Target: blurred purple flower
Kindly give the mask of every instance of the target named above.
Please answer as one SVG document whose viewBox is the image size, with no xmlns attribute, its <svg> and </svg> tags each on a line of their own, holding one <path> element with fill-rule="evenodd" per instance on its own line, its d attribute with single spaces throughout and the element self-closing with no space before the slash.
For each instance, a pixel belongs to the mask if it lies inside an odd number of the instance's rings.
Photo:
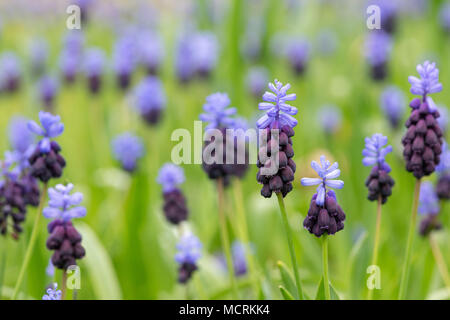
<svg viewBox="0 0 450 320">
<path fill-rule="evenodd" d="M 59 83 L 57 79 L 57 78 L 50 76 L 46 75 L 41 78 L 38 83 L 39 93 L 41 100 L 47 108 L 51 108 L 53 106 L 53 102 L 55 97 L 58 93 L 59 89 Z"/>
<path fill-rule="evenodd" d="M 22 74 L 22 69 L 18 57 L 14 53 L 10 52 L 4 52 L 0 57 L 0 87 L 10 92 L 14 92 L 19 87 Z"/>
<path fill-rule="evenodd" d="M 153 32 L 144 32 L 140 34 L 138 39 L 139 43 L 138 46 L 139 54 L 139 61 L 146 69 L 149 74 L 156 74 L 160 68 L 164 58 L 164 48 L 163 41 L 157 33 Z"/>
<path fill-rule="evenodd" d="M 443 105 L 438 105 L 438 107 L 437 108 L 440 115 L 440 117 L 436 119 L 439 125 L 439 126 L 444 133 L 444 136 L 447 130 L 449 121 L 449 115 L 447 107 Z"/>
<path fill-rule="evenodd" d="M 263 129 L 268 127 L 275 128 L 280 128 L 286 125 L 292 128 L 296 126 L 298 122 L 292 115 L 296 115 L 298 111 L 297 108 L 286 103 L 286 101 L 292 101 L 296 100 L 296 94 L 287 94 L 287 90 L 291 88 L 290 84 L 284 85 L 276 79 L 275 79 L 274 83 L 269 83 L 268 86 L 272 92 L 266 91 L 263 96 L 264 102 L 258 103 L 259 110 L 267 110 L 265 115 L 264 115 L 256 122 L 258 129 Z"/>
<path fill-rule="evenodd" d="M 252 94 L 254 96 L 259 98 L 264 92 L 266 85 L 269 81 L 269 74 L 267 69 L 263 67 L 252 67 L 248 72 L 247 74 L 246 81 L 248 85 L 249 90 Z"/>
<path fill-rule="evenodd" d="M 99 77 L 103 74 L 105 67 L 105 62 L 106 62 L 104 53 L 101 49 L 97 48 L 91 48 L 86 51 L 84 58 L 84 70 L 87 76 L 90 77 Z"/>
<path fill-rule="evenodd" d="M 116 136 L 112 142 L 112 146 L 114 158 L 120 162 L 124 170 L 129 172 L 133 172 L 136 168 L 137 164 L 137 160 L 144 155 L 144 148 L 142 140 L 138 137 L 128 132 L 127 132 L 120 135 Z"/>
<path fill-rule="evenodd" d="M 31 67 L 34 74 L 38 75 L 42 74 L 45 70 L 48 59 L 49 52 L 48 47 L 48 42 L 44 39 L 34 39 L 30 46 L 30 53 Z"/>
<path fill-rule="evenodd" d="M 389 59 L 392 48 L 392 41 L 390 36 L 386 33 L 382 31 L 371 31 L 368 35 L 366 40 L 365 47 L 365 55 L 369 64 L 373 67 L 384 65 Z"/>
<path fill-rule="evenodd" d="M 49 198 L 48 207 L 43 209 L 43 213 L 44 217 L 51 219 L 60 219 L 64 221 L 69 221 L 74 218 L 83 218 L 86 214 L 86 208 L 79 206 L 83 200 L 83 196 L 80 192 L 76 192 L 72 194 L 69 194 L 72 192 L 74 185 L 70 183 L 66 185 L 59 184 L 52 188 L 48 189 Z"/>
<path fill-rule="evenodd" d="M 320 31 L 317 37 L 316 42 L 316 50 L 321 54 L 325 56 L 329 56 L 335 52 L 338 45 L 338 41 L 336 33 L 331 30 L 330 30 L 325 29 Z"/>
<path fill-rule="evenodd" d="M 442 176 L 446 174 L 450 174 L 450 148 L 449 150 L 448 145 L 445 141 L 443 144 L 441 157 L 440 158 L 440 162 L 436 167 L 436 172 L 438 172 L 440 176 Z"/>
<path fill-rule="evenodd" d="M 292 67 L 297 74 L 301 74 L 305 71 L 310 55 L 310 44 L 307 40 L 303 39 L 296 39 L 294 38 L 289 41 L 287 45 L 286 52 L 288 58 Z"/>
<path fill-rule="evenodd" d="M 28 130 L 28 124 L 27 124 L 29 120 L 23 117 L 16 116 L 11 119 L 9 126 L 9 140 L 12 148 L 23 154 L 27 152 L 31 145 L 32 146 L 34 142 L 34 138 L 33 133 Z"/>
<path fill-rule="evenodd" d="M 443 4 L 440 11 L 440 22 L 442 26 L 446 32 L 450 33 L 450 2 L 447 2 Z"/>
<path fill-rule="evenodd" d="M 192 264 L 196 264 L 198 260 L 201 256 L 202 245 L 200 241 L 196 236 L 191 233 L 186 233 L 182 235 L 176 247 L 177 248 L 177 252 L 175 256 L 176 263 L 182 264 L 187 263 Z"/>
<path fill-rule="evenodd" d="M 435 192 L 433 184 L 430 181 L 426 181 L 421 184 L 419 200 L 419 205 L 418 212 L 424 215 L 429 214 L 436 215 L 440 212 L 439 200 Z"/>
<path fill-rule="evenodd" d="M 383 110 L 386 116 L 389 120 L 391 125 L 395 128 L 398 126 L 399 122 L 403 116 L 406 109 L 405 104 L 406 104 L 405 100 L 405 96 L 399 88 L 395 86 L 388 86 L 382 93 L 380 101 L 382 110 Z"/>
<path fill-rule="evenodd" d="M 326 105 L 321 107 L 318 113 L 318 119 L 325 133 L 332 134 L 338 131 L 341 126 L 342 118 L 341 111 L 337 106 L 331 105 Z"/>
<path fill-rule="evenodd" d="M 113 58 L 113 67 L 117 76 L 120 87 L 124 89 L 129 87 L 131 75 L 136 67 L 137 60 L 136 56 L 137 54 L 137 50 L 134 37 L 121 37 L 116 43 L 114 47 Z"/>
<path fill-rule="evenodd" d="M 192 41 L 194 55 L 193 56 L 193 62 L 197 72 L 203 76 L 208 76 L 215 66 L 217 62 L 219 48 L 217 38 L 214 33 L 210 32 L 198 32 L 193 36 Z"/>
<path fill-rule="evenodd" d="M 56 289 L 58 288 L 58 287 L 57 283 L 54 283 L 53 286 L 47 289 L 47 294 L 43 295 L 42 301 L 43 300 L 61 300 L 62 293 L 61 290 Z"/>
<path fill-rule="evenodd" d="M 158 173 L 157 182 L 163 186 L 163 193 L 170 192 L 176 189 L 178 185 L 184 182 L 185 178 L 183 170 L 180 166 L 170 163 L 165 163 L 161 168 Z"/>
<path fill-rule="evenodd" d="M 157 77 L 153 76 L 148 76 L 142 80 L 135 89 L 134 94 L 134 108 L 143 116 L 145 120 L 151 124 L 154 124 L 158 122 L 160 117 L 160 111 L 166 107 L 166 96 L 164 88 L 162 83 Z"/>
<path fill-rule="evenodd" d="M 199 117 L 201 121 L 210 123 L 204 129 L 227 128 L 232 127 L 234 123 L 234 119 L 229 117 L 236 114 L 236 108 L 227 108 L 230 104 L 230 100 L 227 94 L 218 92 L 219 93 L 214 93 L 206 97 L 206 102 L 203 106 L 204 113 L 202 113 Z"/>
</svg>

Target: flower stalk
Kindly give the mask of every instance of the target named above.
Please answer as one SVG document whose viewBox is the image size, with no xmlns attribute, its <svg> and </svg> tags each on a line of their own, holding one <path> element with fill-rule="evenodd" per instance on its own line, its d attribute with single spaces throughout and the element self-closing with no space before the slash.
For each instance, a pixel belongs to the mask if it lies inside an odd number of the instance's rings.
<svg viewBox="0 0 450 320">
<path fill-rule="evenodd" d="M 324 233 L 322 241 L 322 247 L 323 277 L 323 282 L 325 295 L 325 299 L 327 300 L 331 300 L 330 288 L 328 272 L 328 235 Z"/>
<path fill-rule="evenodd" d="M 382 197 L 380 194 L 377 204 L 377 215 L 376 219 L 375 236 L 373 251 L 372 261 L 371 265 L 377 265 L 378 255 L 379 242 L 380 238 L 380 234 L 382 206 Z M 368 299 L 368 300 L 372 300 L 374 290 L 372 289 L 373 290 L 369 290 Z"/>
</svg>

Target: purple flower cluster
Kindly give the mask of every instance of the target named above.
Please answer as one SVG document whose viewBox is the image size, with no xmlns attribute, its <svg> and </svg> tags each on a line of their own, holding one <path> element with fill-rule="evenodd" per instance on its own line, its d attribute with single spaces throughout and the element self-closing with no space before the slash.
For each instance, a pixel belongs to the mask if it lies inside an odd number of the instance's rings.
<svg viewBox="0 0 450 320">
<path fill-rule="evenodd" d="M 156 77 L 152 76 L 148 76 L 139 83 L 134 92 L 134 107 L 148 124 L 153 125 L 157 124 L 161 117 L 161 111 L 165 108 L 166 104 L 166 97 L 163 85 L 161 81 Z"/>
<path fill-rule="evenodd" d="M 433 186 L 431 182 L 425 180 L 421 186 L 419 200 L 419 206 L 418 211 L 423 217 L 419 227 L 419 232 L 422 236 L 426 236 L 432 231 L 441 229 L 442 227 L 441 223 L 438 221 L 437 217 L 440 211 L 439 200 L 436 194 Z"/>
<path fill-rule="evenodd" d="M 54 283 L 53 285 L 46 290 L 46 294 L 44 296 L 43 294 L 42 300 L 61 300 L 62 295 L 62 291 L 60 290 L 58 290 L 58 286 L 57 283 Z"/>
<path fill-rule="evenodd" d="M 52 109 L 54 105 L 54 100 L 59 90 L 59 84 L 58 79 L 50 76 L 43 76 L 39 81 L 38 85 L 39 93 L 40 98 L 43 104 L 46 109 Z"/>
<path fill-rule="evenodd" d="M 448 147 L 447 143 L 444 142 L 443 147 L 443 151 L 441 156 L 441 160 L 439 164 L 436 168 L 436 172 L 438 173 L 438 181 L 436 187 L 436 193 L 439 199 L 446 200 L 450 200 L 450 151 Z"/>
<path fill-rule="evenodd" d="M 117 82 L 120 88 L 125 90 L 130 86 L 131 78 L 133 71 L 135 70 L 137 61 L 136 56 L 137 49 L 134 41 L 135 39 L 131 37 L 124 37 L 119 39 L 116 43 L 114 47 L 113 58 L 113 67 L 115 71 L 117 79 Z"/>
<path fill-rule="evenodd" d="M 22 69 L 19 61 L 17 57 L 14 53 L 10 52 L 4 52 L 0 57 L 0 91 L 14 92 L 18 90 L 20 86 L 22 74 Z"/>
<path fill-rule="evenodd" d="M 363 160 L 363 165 L 368 166 L 373 166 L 370 174 L 365 184 L 369 191 L 368 199 L 371 201 L 376 201 L 381 198 L 382 204 L 386 202 L 388 197 L 392 194 L 392 188 L 396 182 L 388 175 L 391 169 L 385 161 L 385 158 L 388 153 L 392 152 L 392 146 L 383 147 L 387 144 L 387 138 L 381 134 L 377 133 L 370 137 L 365 138 L 365 148 L 362 153 L 364 157 Z"/>
<path fill-rule="evenodd" d="M 61 149 L 57 142 L 50 139 L 57 137 L 62 134 L 64 130 L 64 126 L 61 122 L 60 116 L 55 116 L 48 112 L 40 111 L 39 114 L 39 119 L 42 127 L 33 121 L 28 121 L 28 129 L 32 132 L 42 137 L 29 159 L 30 165 L 31 165 L 30 174 L 34 177 L 39 179 L 43 182 L 47 182 L 51 177 L 56 178 L 61 177 L 62 171 L 66 164 L 64 159 L 60 154 Z"/>
<path fill-rule="evenodd" d="M 405 96 L 402 91 L 398 88 L 394 86 L 389 86 L 382 92 L 381 99 L 381 107 L 385 115 L 388 119 L 390 123 L 393 128 L 398 128 L 399 123 L 403 116 L 406 109 L 405 104 Z"/>
<path fill-rule="evenodd" d="M 439 81 L 439 70 L 435 67 L 435 63 L 430 63 L 427 61 L 422 65 L 418 65 L 417 70 L 421 79 L 411 76 L 408 79 L 411 84 L 411 93 L 422 96 L 422 99 L 417 98 L 411 101 L 410 106 L 412 109 L 411 115 L 406 122 L 407 132 L 403 138 L 402 143 L 404 147 L 403 155 L 406 162 L 406 168 L 409 172 L 413 172 L 414 176 L 419 179 L 434 172 L 435 168 L 440 163 L 440 155 L 442 151 L 443 138 L 443 133 L 438 124 L 439 113 L 431 98 L 428 94 L 442 91 L 442 85 Z"/>
<path fill-rule="evenodd" d="M 440 12 L 440 21 L 441 25 L 445 32 L 448 32 L 446 33 L 450 34 L 450 2 L 449 4 L 448 2 L 443 4 L 441 9 Z"/>
<path fill-rule="evenodd" d="M 382 31 L 371 31 L 366 39 L 365 48 L 365 55 L 367 60 L 371 67 L 371 74 L 373 79 L 377 81 L 383 80 L 387 74 L 387 65 L 390 55 L 392 48 L 392 41 L 390 36 L 386 33 Z"/>
<path fill-rule="evenodd" d="M 248 84 L 248 88 L 251 94 L 255 97 L 259 98 L 264 92 L 267 82 L 268 84 L 269 78 L 268 71 L 266 68 L 262 67 L 254 67 L 248 70 L 246 81 Z"/>
<path fill-rule="evenodd" d="M 79 65 L 81 65 L 83 53 L 84 41 L 84 34 L 77 30 L 73 30 L 68 33 L 64 39 L 63 48 L 60 54 L 59 61 L 59 66 L 63 75 L 65 82 L 70 84 L 74 81 L 79 70 Z"/>
<path fill-rule="evenodd" d="M 81 244 L 82 237 L 72 224 L 71 219 L 84 217 L 86 214 L 86 209 L 79 206 L 83 199 L 82 194 L 78 192 L 70 194 L 73 189 L 73 184 L 64 185 L 59 184 L 54 188 L 49 188 L 48 191 L 50 199 L 48 203 L 48 207 L 44 208 L 43 214 L 46 218 L 55 219 L 48 224 L 49 236 L 46 243 L 48 250 L 54 250 L 51 260 L 52 264 L 57 268 L 65 270 L 72 265 L 76 265 L 76 260 L 83 258 L 85 254 L 85 250 Z"/>
<path fill-rule="evenodd" d="M 130 133 L 127 132 L 122 134 L 115 137 L 112 142 L 112 147 L 114 158 L 120 162 L 124 170 L 130 173 L 136 170 L 137 166 L 137 162 L 144 154 L 144 146 L 141 138 Z"/>
<path fill-rule="evenodd" d="M 102 84 L 102 77 L 104 72 L 106 60 L 104 52 L 98 48 L 91 48 L 86 51 L 84 58 L 84 71 L 88 81 L 88 86 L 91 93 L 96 94 L 100 91 Z"/>
<path fill-rule="evenodd" d="M 161 168 L 158 175 L 157 182 L 162 185 L 164 202 L 163 209 L 167 220 L 171 223 L 177 225 L 188 219 L 188 209 L 186 204 L 186 200 L 182 192 L 178 187 L 185 179 L 183 169 L 175 164 L 169 163 L 165 163 Z"/>
<path fill-rule="evenodd" d="M 182 235 L 177 245 L 177 252 L 175 256 L 175 261 L 179 264 L 178 275 L 178 281 L 181 283 L 185 283 L 191 278 L 194 271 L 198 269 L 197 264 L 198 260 L 201 256 L 202 245 L 200 241 L 196 236 L 191 233 L 186 233 Z"/>
<path fill-rule="evenodd" d="M 34 39 L 30 46 L 30 56 L 32 73 L 37 76 L 39 76 L 43 74 L 46 68 L 49 53 L 47 40 L 42 39 Z"/>
<path fill-rule="evenodd" d="M 145 32 L 140 35 L 138 39 L 139 43 L 138 46 L 138 50 L 139 62 L 144 66 L 148 73 L 153 75 L 157 74 L 162 64 L 164 57 L 164 48 L 163 43 L 159 35 L 153 32 Z"/>
<path fill-rule="evenodd" d="M 304 39 L 292 39 L 288 42 L 286 50 L 286 54 L 289 61 L 293 70 L 294 70 L 297 75 L 302 75 L 306 71 L 306 67 L 310 56 L 310 46 L 309 42 Z"/>
</svg>

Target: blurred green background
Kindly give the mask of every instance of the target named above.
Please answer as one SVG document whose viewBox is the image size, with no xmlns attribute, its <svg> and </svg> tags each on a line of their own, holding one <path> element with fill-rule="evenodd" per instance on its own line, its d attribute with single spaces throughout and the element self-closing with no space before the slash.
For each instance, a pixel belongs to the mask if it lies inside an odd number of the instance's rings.
<svg viewBox="0 0 450 320">
<path fill-rule="evenodd" d="M 329 239 L 330 279 L 341 299 L 365 299 L 367 294 L 366 269 L 371 260 L 377 204 L 368 201 L 364 182 L 370 170 L 361 164 L 365 136 L 378 132 L 386 134 L 395 151 L 387 156 L 396 183 L 392 196 L 383 208 L 379 261 L 382 289 L 375 293 L 375 299 L 393 299 L 397 297 L 412 202 L 414 177 L 405 170 L 400 140 L 405 128 L 391 129 L 380 108 L 379 96 L 388 84 L 396 84 L 411 101 L 407 76 L 416 75 L 415 66 L 427 59 L 437 62 L 444 91 L 433 96 L 435 103 L 450 105 L 450 37 L 442 31 L 437 18 L 442 1 L 426 1 L 426 8 L 400 13 L 387 79 L 379 84 L 371 80 L 363 52 L 366 33 L 365 1 L 249 1 L 232 0 L 217 1 L 199 0 L 195 1 L 148 1 L 153 17 L 157 17 L 157 29 L 163 38 L 166 54 L 160 75 L 168 100 L 161 124 L 149 128 L 132 109 L 130 96 L 117 89 L 113 72 L 109 69 L 104 78 L 104 88 L 97 97 L 91 96 L 82 75 L 72 87 L 62 86 L 53 111 L 61 116 L 66 129 L 58 140 L 67 163 L 62 179 L 50 183 L 71 182 L 84 194 L 87 216 L 74 222 L 82 233 L 87 255 L 80 263 L 82 279 L 78 299 L 225 299 L 230 297 L 229 279 L 214 255 L 221 250 L 217 211 L 217 195 L 214 183 L 207 178 L 200 165 L 183 165 L 187 180 L 182 186 L 190 211 L 189 226 L 204 244 L 199 270 L 186 288 L 176 282 L 175 248 L 177 233 L 165 220 L 162 210 L 162 189 L 156 182 L 157 173 L 162 164 L 169 161 L 172 147 L 177 143 L 169 140 L 173 129 L 186 128 L 193 133 L 193 121 L 198 119 L 206 96 L 216 91 L 227 92 L 238 113 L 253 121 L 260 113 L 257 108 L 258 101 L 247 91 L 245 73 L 253 64 L 268 67 L 270 77 L 292 85 L 291 92 L 296 93 L 299 124 L 293 139 L 297 169 L 294 189 L 285 199 L 306 295 L 314 298 L 322 272 L 320 241 L 301 227 L 315 188 L 303 188 L 299 182 L 301 177 L 312 176 L 310 161 L 325 153 L 330 160 L 339 162 L 345 187 L 337 192 L 338 201 L 346 214 L 345 229 Z M 226 192 L 231 239 L 239 239 L 236 229 L 236 194 L 242 192 L 250 239 L 253 245 L 262 292 L 258 298 L 282 299 L 277 286 L 282 284 L 276 262 L 280 259 L 290 266 L 289 254 L 275 197 L 264 199 L 256 180 L 256 166 L 252 165 L 240 187 L 233 184 Z M 47 39 L 50 45 L 50 69 L 56 75 L 63 36 L 67 33 L 65 7 L 60 3 L 42 14 L 13 4 L 5 1 L 0 4 L 0 52 L 8 50 L 18 54 L 26 71 L 29 57 L 28 43 L 37 36 Z M 178 33 L 188 21 L 195 21 L 199 30 L 211 30 L 219 37 L 220 53 L 217 67 L 208 81 L 196 80 L 188 84 L 180 84 L 174 75 L 174 46 Z M 270 44 L 275 34 L 300 35 L 314 43 L 322 30 L 333 30 L 337 39 L 337 50 L 329 56 L 318 55 L 313 49 L 306 73 L 303 77 L 295 76 L 286 60 L 274 55 Z M 433 258 L 428 241 L 417 236 L 413 248 L 412 265 L 407 297 L 416 299 L 449 298 Z M 103 48 L 110 55 L 115 40 L 114 17 L 101 12 L 109 5 L 117 7 L 127 22 L 142 28 L 133 14 L 143 2 L 96 1 L 98 10 L 82 28 L 87 45 Z M 0 94 L 0 152 L 9 149 L 7 130 L 11 116 L 22 115 L 36 120 L 40 106 L 34 79 L 26 72 L 21 90 L 13 94 Z M 0 258 L 5 261 L 2 299 L 11 296 L 37 210 L 29 209 L 25 229 L 18 242 L 8 238 L 0 238 Z M 110 144 L 112 137 L 126 130 L 138 133 L 145 141 L 146 155 L 139 163 L 139 170 L 133 175 L 125 174 L 112 158 Z M 47 285 L 53 281 L 44 274 L 51 253 L 45 247 L 47 232 L 42 222 L 38 241 L 21 290 L 23 297 L 40 299 Z M 263 21 L 261 57 L 256 63 L 243 59 L 241 47 L 248 21 L 253 14 Z M 328 136 L 323 132 L 317 118 L 319 106 L 331 103 L 337 105 L 342 113 L 342 125 L 335 135 Z M 435 235 L 446 261 L 450 265 L 449 205 L 442 208 L 444 229 Z M 240 298 L 255 298 L 249 276 L 238 278 Z M 141 69 L 133 77 L 133 86 L 145 75 Z M 55 278 L 59 283 L 61 274 L 57 272 Z M 426 179 L 435 181 L 434 175 Z"/>
</svg>

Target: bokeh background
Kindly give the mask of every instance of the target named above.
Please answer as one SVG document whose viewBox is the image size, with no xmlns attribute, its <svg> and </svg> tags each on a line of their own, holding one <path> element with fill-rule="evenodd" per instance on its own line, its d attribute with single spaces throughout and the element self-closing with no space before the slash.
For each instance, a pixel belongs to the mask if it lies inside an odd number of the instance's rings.
<svg viewBox="0 0 450 320">
<path fill-rule="evenodd" d="M 309 163 L 324 153 L 331 160 L 339 162 L 345 187 L 337 192 L 339 202 L 346 213 L 345 229 L 330 238 L 330 278 L 341 299 L 363 299 L 367 296 L 366 270 L 371 258 L 377 204 L 368 201 L 364 182 L 370 170 L 361 164 L 364 137 L 380 132 L 387 136 L 395 151 L 387 156 L 396 183 L 392 196 L 383 208 L 379 261 L 382 290 L 375 292 L 375 298 L 394 299 L 397 295 L 406 242 L 415 177 L 406 172 L 402 155 L 401 138 L 409 111 L 407 104 L 413 97 L 409 92 L 408 75 L 416 75 L 415 65 L 426 60 L 436 61 L 444 90 L 432 97 L 443 108 L 450 105 L 450 35 L 441 24 L 440 13 L 445 1 L 396 1 L 397 28 L 391 36 L 392 49 L 387 62 L 388 75 L 383 81 L 373 81 L 365 54 L 365 42 L 370 32 L 366 25 L 366 9 L 370 1 L 235 0 L 87 1 L 88 20 L 82 23 L 83 51 L 95 46 L 105 51 L 106 62 L 102 89 L 98 95 L 90 94 L 81 61 L 77 67 L 77 78 L 71 86 L 64 83 L 59 62 L 65 39 L 70 32 L 66 27 L 66 8 L 72 1 L 0 1 L 0 55 L 9 52 L 17 56 L 21 72 L 21 87 L 15 92 L 0 91 L 0 152 L 9 150 L 8 128 L 11 118 L 18 115 L 36 120 L 39 111 L 44 107 L 39 94 L 39 79 L 45 74 L 59 79 L 60 84 L 52 112 L 61 115 L 66 131 L 58 139 L 68 164 L 59 182 L 72 182 L 84 195 L 88 216 L 73 223 L 81 230 L 87 255 L 80 263 L 82 279 L 78 299 L 225 299 L 230 297 L 230 285 L 221 258 L 216 188 L 199 165 L 182 165 L 187 179 L 182 186 L 190 209 L 189 227 L 203 242 L 203 253 L 198 270 L 187 288 L 177 283 L 177 266 L 174 260 L 177 231 L 166 222 L 162 210 L 162 191 L 156 180 L 158 169 L 170 159 L 171 150 L 176 143 L 170 140 L 172 130 L 184 127 L 193 133 L 193 121 L 197 120 L 207 95 L 218 91 L 228 93 L 231 103 L 252 127 L 260 112 L 256 106 L 262 99 L 251 94 L 249 74 L 255 67 L 263 67 L 270 82 L 275 78 L 292 85 L 291 92 L 296 93 L 299 124 L 293 139 L 297 169 L 294 189 L 285 199 L 306 295 L 314 298 L 322 273 L 320 241 L 301 227 L 314 189 L 300 186 L 300 178 L 313 175 Z M 256 181 L 256 166 L 252 165 L 244 179 L 226 189 L 228 224 L 232 240 L 239 240 L 239 223 L 235 216 L 242 197 L 258 273 L 258 280 L 262 290 L 256 298 L 248 274 L 238 277 L 239 294 L 241 298 L 281 299 L 278 260 L 291 264 L 275 196 L 265 200 Z M 118 89 L 113 64 L 114 45 L 124 37 L 132 37 L 141 32 L 153 32 L 159 36 L 165 49 L 158 73 L 168 101 L 157 126 L 148 126 L 134 109 L 133 90 L 146 75 L 146 69 L 137 62 L 130 89 Z M 176 68 L 177 44 L 181 37 L 208 31 L 216 37 L 217 59 L 208 78 L 197 77 L 186 83 L 179 82 Z M 407 297 L 417 299 L 448 299 L 427 240 L 417 237 L 413 247 L 412 266 Z M 0 258 L 2 262 L 1 299 L 11 296 L 37 210 L 30 208 L 20 241 L 0 237 Z M 45 274 L 51 253 L 44 247 L 47 234 L 43 223 L 21 291 L 25 298 L 40 299 L 46 287 L 54 280 Z M 111 139 L 123 131 L 132 131 L 144 140 L 146 152 L 134 174 L 125 173 L 112 155 Z M 396 85 L 405 95 L 405 106 L 398 129 L 391 127 L 381 107 L 380 96 L 389 85 Z M 305 72 L 298 76 L 289 62 L 288 47 L 299 40 L 308 47 Z M 435 235 L 448 266 L 450 261 L 449 207 L 444 205 L 440 212 L 445 228 Z M 43 72 L 37 77 L 32 71 L 32 43 L 45 42 L 49 52 Z M 338 123 L 330 124 L 326 118 L 332 112 L 338 113 L 330 118 Z M 54 278 L 59 282 L 61 274 L 57 272 Z M 436 181 L 433 174 L 427 180 Z"/>
</svg>

